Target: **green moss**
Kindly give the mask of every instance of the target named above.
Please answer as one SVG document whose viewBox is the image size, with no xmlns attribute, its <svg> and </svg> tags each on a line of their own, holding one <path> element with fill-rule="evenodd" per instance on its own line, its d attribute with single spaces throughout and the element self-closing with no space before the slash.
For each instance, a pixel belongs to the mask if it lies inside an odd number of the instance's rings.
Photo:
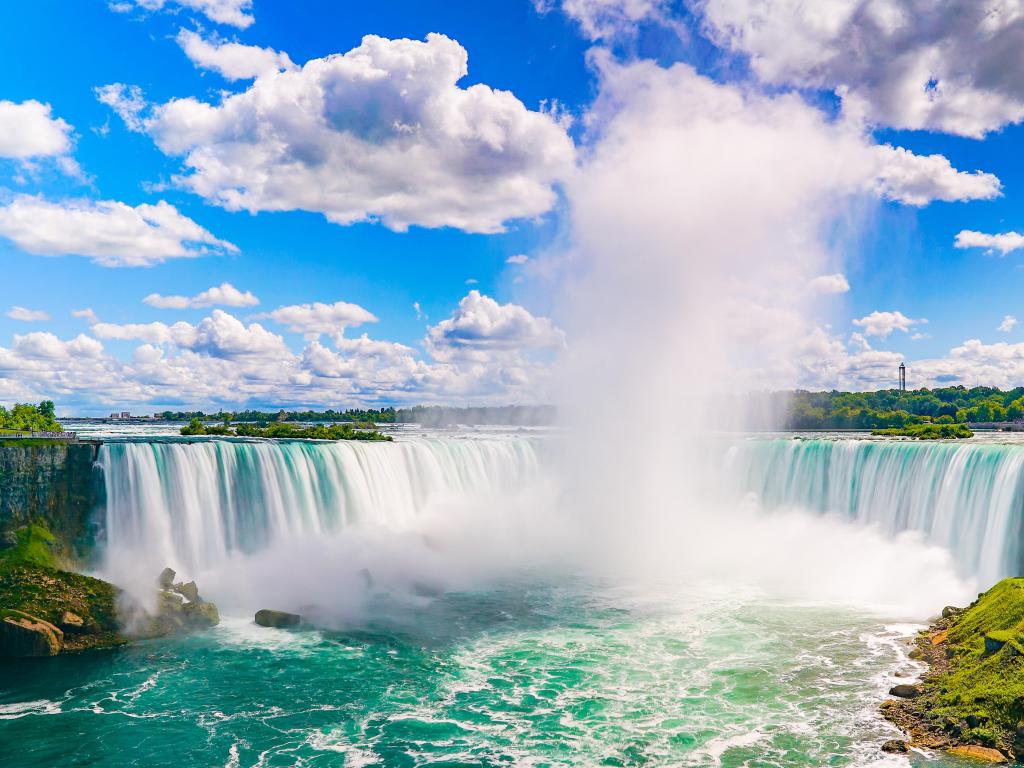
<svg viewBox="0 0 1024 768">
<path fill-rule="evenodd" d="M 126 640 L 120 633 L 117 607 L 119 590 L 107 582 L 81 574 L 47 568 L 25 563 L 14 565 L 8 563 L 0 565 L 0 616 L 6 611 L 21 611 L 59 626 L 65 611 L 70 611 L 83 619 L 89 630 L 84 634 L 65 634 L 65 650 L 74 650 L 123 644 Z"/>
<path fill-rule="evenodd" d="M 53 569 L 57 566 L 56 558 L 52 552 L 56 539 L 43 524 L 32 524 L 16 530 L 16 545 L 5 550 L 0 550 L 0 566 L 24 564 Z"/>
<path fill-rule="evenodd" d="M 947 635 L 949 668 L 927 680 L 928 695 L 932 697 L 933 714 L 963 722 L 971 715 L 982 723 L 964 734 L 968 742 L 992 746 L 1009 737 L 1018 722 L 1024 718 L 1024 642 L 1024 578 L 1011 578 L 998 583 L 950 622 Z M 985 652 L 985 636 L 1004 644 L 994 652 Z"/>
</svg>

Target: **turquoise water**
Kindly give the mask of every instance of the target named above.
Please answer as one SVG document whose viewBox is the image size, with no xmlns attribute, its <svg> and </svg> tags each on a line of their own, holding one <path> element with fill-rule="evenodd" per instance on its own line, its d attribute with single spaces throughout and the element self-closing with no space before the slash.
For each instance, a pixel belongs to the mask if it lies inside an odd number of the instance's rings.
<svg viewBox="0 0 1024 768">
<path fill-rule="evenodd" d="M 373 622 L 343 632 L 260 629 L 245 619 L 227 619 L 220 627 L 192 637 L 146 642 L 119 651 L 0 666 L 0 744 L 18 746 L 6 755 L 4 766 L 217 766 L 610 765 L 777 766 L 870 765 L 883 757 L 877 747 L 894 733 L 877 715 L 877 703 L 896 670 L 913 671 L 898 642 L 911 627 L 882 625 L 876 617 L 818 607 L 789 606 L 722 592 L 659 601 L 601 588 L 555 588 L 536 585 L 446 596 L 400 614 L 378 605 Z"/>
<path fill-rule="evenodd" d="M 863 441 L 745 441 L 723 452 L 730 502 L 701 515 L 666 508 L 665 527 L 617 543 L 620 550 L 659 543 L 656 569 L 579 568 L 604 552 L 582 547 L 558 525 L 558 506 L 546 507 L 543 440 L 506 435 L 443 437 L 424 434 L 381 445 L 206 441 L 109 444 L 101 452 L 109 501 L 101 519 L 106 548 L 96 566 L 121 585 L 148 585 L 164 564 L 177 568 L 222 608 L 222 625 L 197 635 L 144 642 L 119 650 L 42 661 L 0 662 L 0 768 L 39 766 L 615 766 L 808 766 L 955 765 L 938 756 L 885 757 L 879 745 L 898 734 L 877 713 L 889 687 L 921 672 L 905 655 L 907 639 L 947 598 L 952 569 L 984 579 L 1015 569 L 1024 447 L 980 444 L 928 445 Z M 331 629 L 277 630 L 256 627 L 250 617 L 258 606 L 299 610 L 317 604 Z M 688 569 L 661 568 L 686 554 L 698 562 Z M 628 535 L 631 510 L 622 510 L 623 525 L 604 529 Z M 936 547 L 898 536 L 916 530 Z"/>
</svg>

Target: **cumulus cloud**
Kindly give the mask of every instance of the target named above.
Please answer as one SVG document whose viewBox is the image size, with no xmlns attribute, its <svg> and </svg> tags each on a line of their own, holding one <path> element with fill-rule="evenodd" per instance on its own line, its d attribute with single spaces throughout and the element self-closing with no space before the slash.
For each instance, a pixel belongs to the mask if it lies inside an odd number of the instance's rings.
<svg viewBox="0 0 1024 768">
<path fill-rule="evenodd" d="M 136 8 L 148 11 L 171 10 L 189 10 L 202 14 L 211 21 L 244 29 L 251 25 L 255 19 L 251 14 L 252 0 L 117 0 L 110 3 L 111 9 L 118 12 L 129 12 Z"/>
<path fill-rule="evenodd" d="M 194 325 L 184 322 L 179 322 L 169 326 L 160 322 L 137 324 L 96 323 L 92 327 L 92 333 L 100 339 L 141 340 L 153 345 L 173 344 L 180 348 L 206 354 L 210 356 L 225 359 L 254 356 L 275 355 L 290 356 L 282 337 L 267 330 L 257 322 L 247 325 L 223 310 L 214 310 L 210 315 Z"/>
<path fill-rule="evenodd" d="M 511 93 L 476 84 L 463 89 L 456 84 L 467 74 L 468 53 L 457 41 L 432 33 L 423 41 L 391 40 L 371 35 L 346 54 L 311 60 L 300 69 L 257 78 L 245 92 L 226 95 L 217 106 L 187 97 L 147 108 L 138 106 L 131 90 L 117 84 L 101 89 L 100 97 L 133 125 L 149 133 L 164 153 L 181 156 L 188 171 L 177 178 L 178 183 L 227 210 L 265 211 L 302 210 L 319 212 L 338 225 L 377 219 L 398 232 L 412 225 L 459 228 L 469 232 L 498 233 L 508 220 L 538 216 L 549 210 L 557 200 L 553 185 L 571 170 L 575 148 L 559 121 L 548 113 L 530 110 Z"/>
<path fill-rule="evenodd" d="M 34 310 L 19 306 L 14 306 L 6 313 L 9 318 L 20 321 L 29 322 L 47 321 L 52 318 L 47 312 L 40 310 Z"/>
<path fill-rule="evenodd" d="M 720 46 L 748 56 L 752 70 L 765 83 L 833 90 L 842 97 L 844 110 L 874 123 L 902 129 L 924 129 L 976 137 L 1024 118 L 1024 61 L 1017 53 L 1024 45 L 1024 11 L 1017 2 L 970 2 L 938 3 L 931 0 L 836 0 L 826 3 L 809 3 L 796 0 L 707 0 L 697 3 L 706 33 Z"/>
<path fill-rule="evenodd" d="M 518 254 L 510 256 L 506 259 L 506 264 L 517 265 L 526 265 L 529 261 L 529 257 L 524 254 Z"/>
<path fill-rule="evenodd" d="M 290 70 L 296 68 L 287 54 L 272 49 L 231 42 L 205 39 L 195 31 L 181 29 L 176 40 L 189 59 L 198 67 L 218 72 L 227 80 L 251 79 L 261 75 L 270 74 L 283 70 Z"/>
<path fill-rule="evenodd" d="M 22 250 L 36 255 L 55 256 L 72 254 L 90 257 L 96 263 L 106 267 L 149 266 L 173 258 L 194 257 L 210 253 L 237 252 L 236 246 L 217 238 L 166 202 L 133 206 L 117 201 L 70 200 L 54 202 L 22 194 L 0 209 L 0 236 L 6 237 Z"/>
<path fill-rule="evenodd" d="M 918 324 L 927 323 L 926 319 L 917 320 L 909 318 L 899 311 L 876 311 L 866 316 L 853 320 L 853 324 L 864 329 L 865 336 L 876 336 L 885 339 L 895 330 L 907 332 Z"/>
<path fill-rule="evenodd" d="M 998 251 L 1002 257 L 1024 246 L 1024 236 L 1014 231 L 998 234 L 988 234 L 971 230 L 962 230 L 956 235 L 954 243 L 955 247 L 960 249 L 977 248 L 983 248 L 991 252 Z"/>
<path fill-rule="evenodd" d="M 39 157 L 54 157 L 66 155 L 70 152 L 72 145 L 71 139 L 72 127 L 63 120 L 52 116 L 51 105 L 32 100 L 19 103 L 0 99 L 0 157 L 23 160 Z"/>
<path fill-rule="evenodd" d="M 905 149 L 886 144 L 875 148 L 880 161 L 880 169 L 876 180 L 878 192 L 888 199 L 912 206 L 923 206 L 935 200 L 951 202 L 981 199 L 992 199 L 1001 195 L 1001 182 L 996 176 L 979 171 L 965 172 L 956 170 L 945 156 L 935 154 L 926 156 L 916 155 Z"/>
<path fill-rule="evenodd" d="M 667 0 L 559 0 L 534 0 L 535 8 L 540 12 L 547 12 L 557 7 L 570 18 L 577 22 L 583 35 L 592 40 L 609 39 L 632 33 L 640 23 L 649 22 L 669 23 Z"/>
<path fill-rule="evenodd" d="M 147 295 L 142 301 L 148 305 L 160 309 L 176 309 L 205 308 L 215 306 L 246 307 L 259 305 L 259 300 L 253 293 L 240 291 L 227 281 L 220 285 L 212 287 L 191 297 L 176 295 L 165 296 L 155 293 Z"/>
<path fill-rule="evenodd" d="M 1012 315 L 1005 315 L 997 329 L 999 332 L 1010 333 L 1018 323 L 1018 321 L 1016 317 Z"/>
<path fill-rule="evenodd" d="M 378 321 L 375 315 L 358 305 L 342 301 L 329 304 L 318 302 L 308 304 L 283 306 L 267 314 L 266 317 L 286 326 L 290 331 L 314 336 L 323 333 L 341 333 L 345 328 Z"/>
<path fill-rule="evenodd" d="M 70 311 L 73 317 L 85 319 L 91 324 L 99 322 L 99 319 L 96 313 L 90 308 L 83 308 L 85 309 L 74 310 Z"/>
<path fill-rule="evenodd" d="M 452 316 L 429 328 L 425 343 L 427 348 L 436 359 L 445 360 L 463 356 L 481 359 L 483 355 L 508 351 L 521 352 L 535 349 L 558 348 L 565 344 L 565 334 L 547 318 L 536 317 L 523 307 L 515 304 L 501 304 L 475 290 L 471 290 L 461 301 Z"/>
<path fill-rule="evenodd" d="M 841 273 L 835 273 L 833 274 L 821 275 L 809 281 L 808 288 L 813 292 L 823 294 L 831 294 L 844 293 L 849 291 L 850 287 L 849 283 L 845 275 Z"/>
</svg>

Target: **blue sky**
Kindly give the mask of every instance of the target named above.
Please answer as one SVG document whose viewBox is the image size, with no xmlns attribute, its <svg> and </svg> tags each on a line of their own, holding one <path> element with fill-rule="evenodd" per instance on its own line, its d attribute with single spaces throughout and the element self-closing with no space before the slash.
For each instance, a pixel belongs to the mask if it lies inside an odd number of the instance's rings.
<svg viewBox="0 0 1024 768">
<path fill-rule="evenodd" d="M 911 383 L 1020 384 L 1018 315 L 1024 249 L 953 246 L 964 229 L 990 236 L 1020 231 L 1022 98 L 1011 82 L 1018 53 L 1000 83 L 968 43 L 1020 40 L 1019 19 L 993 31 L 947 11 L 933 41 L 904 30 L 900 14 L 915 12 L 915 0 L 850 1 L 833 28 L 796 15 L 786 3 L 715 0 L 703 6 L 655 0 L 337 3 L 260 0 L 85 0 L 76 4 L 43 0 L 8 10 L 0 41 L 10 65 L 0 72 L 0 122 L 13 138 L 0 142 L 0 256 L 7 287 L 0 313 L 0 402 L 52 396 L 65 412 L 148 411 L 165 406 L 326 406 L 428 402 L 535 402 L 551 398 L 553 365 L 587 321 L 569 316 L 565 299 L 577 290 L 569 275 L 581 258 L 578 191 L 616 123 L 603 110 L 628 112 L 629 92 L 608 99 L 615 76 L 637 62 L 665 70 L 681 62 L 710 84 L 777 103 L 793 95 L 829 125 L 855 123 L 859 148 L 900 147 L 912 156 L 894 176 L 890 154 L 869 181 L 876 193 L 854 204 L 857 232 L 844 235 L 821 274 L 843 274 L 850 289 L 827 294 L 804 319 L 831 341 L 827 352 L 798 351 L 789 384 L 816 388 L 889 386 L 894 360 L 911 360 Z M 938 63 L 913 98 L 894 98 L 942 36 L 969 41 Z M 841 40 L 852 26 L 888 25 L 880 48 L 861 63 L 843 52 Z M 256 300 L 163 300 L 145 297 L 195 297 L 225 283 Z M 345 62 L 316 81 L 307 62 L 345 53 Z M 301 98 L 314 85 L 330 105 L 325 117 Z M 453 85 L 442 71 L 468 54 L 468 72 Z M 742 24 L 766 13 L 760 39 Z M 164 201 L 162 224 L 139 214 Z M 374 50 L 360 48 L 365 35 L 380 36 Z M 227 66 L 257 68 L 233 80 Z M 934 154 L 949 160 L 945 169 L 923 161 Z M 977 339 L 969 354 L 954 351 Z"/>
</svg>

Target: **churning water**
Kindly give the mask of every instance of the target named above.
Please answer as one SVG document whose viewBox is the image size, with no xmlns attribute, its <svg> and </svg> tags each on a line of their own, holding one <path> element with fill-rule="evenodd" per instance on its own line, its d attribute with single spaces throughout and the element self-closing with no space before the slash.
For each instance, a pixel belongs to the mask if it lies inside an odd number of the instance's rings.
<svg viewBox="0 0 1024 768">
<path fill-rule="evenodd" d="M 546 483 L 547 439 L 488 434 L 463 437 L 417 436 L 386 444 L 231 441 L 111 442 L 100 451 L 107 484 L 103 572 L 131 589 L 171 564 L 222 607 L 222 625 L 191 637 L 156 640 L 108 653 L 0 666 L 0 743 L 20 744 L 5 766 L 68 764 L 157 766 L 572 765 L 803 766 L 925 763 L 927 756 L 887 757 L 878 746 L 896 733 L 877 715 L 877 705 L 896 678 L 917 672 L 901 643 L 926 616 L 841 599 L 774 592 L 771 585 L 684 570 L 636 580 L 580 567 L 570 551 L 586 534 L 586 519 L 559 520 L 560 491 Z M 941 585 L 951 562 L 965 579 L 989 580 L 1016 569 L 1022 446 L 779 439 L 739 441 L 717 452 L 734 498 L 716 514 L 735 517 L 734 541 L 697 542 L 713 554 L 734 546 L 786 548 L 745 525 L 742 508 L 757 508 L 757 526 L 774 524 L 824 548 L 866 535 L 890 556 L 947 548 L 952 558 L 923 560 Z M 258 607 L 292 608 L 317 614 L 320 628 L 300 631 L 266 630 L 250 623 Z M 834 574 L 814 573 L 796 551 L 777 556 L 809 584 L 864 575 L 837 562 Z M 892 571 L 887 588 L 896 594 L 907 587 L 908 572 Z M 941 590 L 933 607 L 958 597 Z"/>
</svg>

